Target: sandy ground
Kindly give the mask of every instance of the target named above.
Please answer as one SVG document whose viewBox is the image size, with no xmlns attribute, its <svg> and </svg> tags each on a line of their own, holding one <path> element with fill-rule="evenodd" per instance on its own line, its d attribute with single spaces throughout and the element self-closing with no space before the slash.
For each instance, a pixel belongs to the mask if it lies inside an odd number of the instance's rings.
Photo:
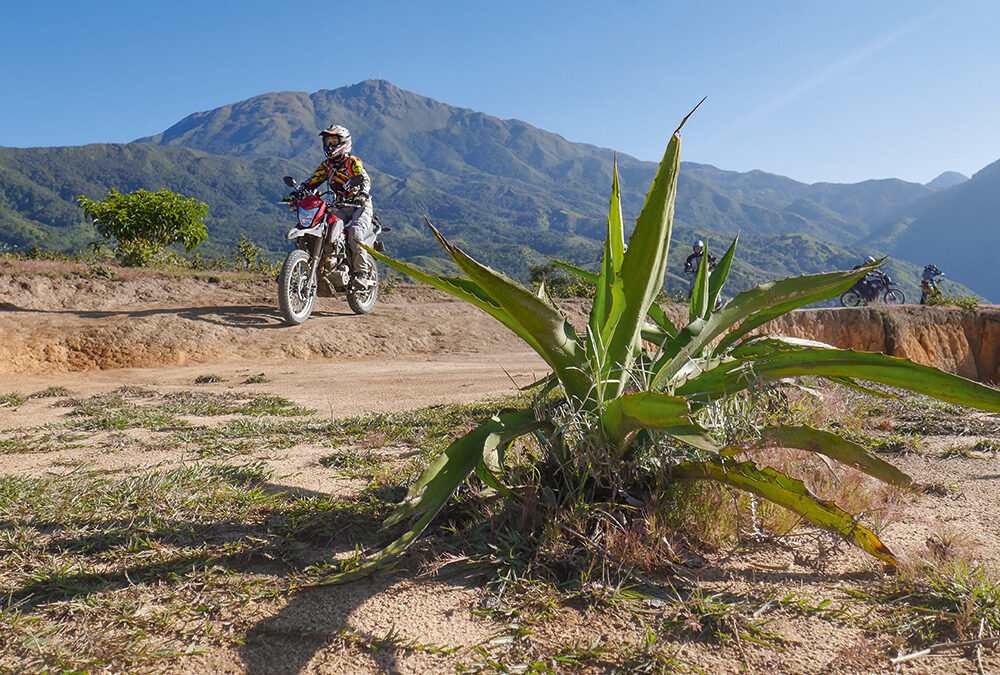
<svg viewBox="0 0 1000 675">
<path fill-rule="evenodd" d="M 114 281 L 1 272 L 0 281 L 0 394 L 32 394 L 57 385 L 84 397 L 135 384 L 163 393 L 193 390 L 278 394 L 329 418 L 466 401 L 507 393 L 546 374 L 542 361 L 495 321 L 470 307 L 425 289 L 401 288 L 384 297 L 371 316 L 355 317 L 341 300 L 321 300 L 314 317 L 301 327 L 282 327 L 269 286 L 222 280 L 126 278 Z M 241 621 L 248 627 L 241 646 L 220 648 L 166 665 L 170 673 L 454 673 L 456 657 L 422 651 L 370 650 L 337 636 L 344 627 L 371 640 L 390 633 L 423 644 L 460 645 L 463 662 L 473 661 L 469 650 L 496 637 L 498 625 L 475 614 L 484 600 L 484 589 L 461 577 L 419 577 L 404 571 L 337 587 L 306 589 L 289 597 L 260 600 Z M 783 651 L 749 645 L 686 643 L 677 657 L 707 673 L 976 673 L 976 664 L 966 655 L 948 655 L 912 662 L 894 671 L 885 655 L 887 640 L 845 622 L 836 623 L 796 613 L 781 613 L 772 628 L 786 637 Z M 922 456 L 901 457 L 895 463 L 921 481 L 947 484 L 947 496 L 911 495 L 884 537 L 900 555 L 915 555 L 932 535 L 953 527 L 962 530 L 987 562 L 1000 563 L 1000 458 L 995 454 L 979 458 L 932 459 Z M 854 551 L 844 552 L 822 571 L 799 565 L 789 551 L 744 552 L 705 570 L 705 588 L 762 597 L 804 593 L 821 599 L 837 586 L 868 583 L 880 576 L 879 568 Z M 599 616 L 565 605 L 538 626 L 529 641 L 585 647 L 595 642 L 640 643 L 644 636 L 635 625 L 617 615 Z M 96 469 L 159 466 L 184 459 L 174 451 L 137 455 L 96 445 L 81 449 L 76 457 L 39 454 L 0 456 L 0 473 L 30 475 L 68 470 L 83 463 Z M 286 485 L 331 495 L 358 487 L 333 480 L 315 464 L 319 449 L 303 446 L 259 456 L 277 468 Z M 0 432 L 59 421 L 68 413 L 56 400 L 38 398 L 13 409 L 0 407 Z M 978 437 L 929 439 L 943 448 L 974 443 Z M 984 654 L 985 672 L 1000 672 L 1000 659 L 994 649 Z M 242 385 L 248 377 L 262 373 L 268 382 Z M 222 382 L 195 385 L 195 379 L 209 374 Z"/>
</svg>

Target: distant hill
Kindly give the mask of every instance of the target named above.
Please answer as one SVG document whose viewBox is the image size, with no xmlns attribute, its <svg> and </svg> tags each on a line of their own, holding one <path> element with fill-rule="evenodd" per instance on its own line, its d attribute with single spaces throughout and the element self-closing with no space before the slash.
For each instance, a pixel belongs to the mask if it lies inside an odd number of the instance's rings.
<svg viewBox="0 0 1000 675">
<path fill-rule="evenodd" d="M 495 267 L 520 278 L 549 255 L 594 268 L 599 261 L 611 179 L 613 150 L 572 142 L 517 120 L 504 120 L 401 90 L 377 79 L 334 90 L 270 93 L 190 116 L 161 133 L 131 143 L 62 148 L 0 149 L 0 242 L 64 250 L 78 250 L 95 236 L 72 201 L 78 193 L 100 199 L 111 186 L 123 190 L 168 188 L 209 203 L 209 239 L 203 247 L 205 256 L 228 252 L 244 232 L 276 257 L 283 249 L 289 214 L 274 204 L 286 191 L 280 176 L 305 177 L 322 159 L 317 130 L 335 121 L 347 125 L 355 135 L 355 148 L 372 174 L 377 208 L 383 221 L 395 229 L 385 240 L 392 254 L 442 270 L 451 265 L 422 222 L 426 216 L 468 251 Z M 694 237 L 706 238 L 715 251 L 725 246 L 736 232 L 743 232 L 733 283 L 741 287 L 772 278 L 849 266 L 875 250 L 865 245 L 884 223 L 912 216 L 916 204 L 930 204 L 959 188 L 940 189 L 896 180 L 868 181 L 853 185 L 807 184 L 759 171 L 740 173 L 684 162 L 679 183 L 670 270 L 678 271 Z M 618 154 L 626 223 L 637 217 L 657 165 Z M 680 287 L 685 280 L 673 275 L 667 282 Z M 903 277 L 913 271 L 900 261 Z"/>
<path fill-rule="evenodd" d="M 942 173 L 934 179 L 926 184 L 927 187 L 936 188 L 946 188 L 955 186 L 968 181 L 970 179 L 963 174 L 952 171 L 947 171 Z"/>
</svg>

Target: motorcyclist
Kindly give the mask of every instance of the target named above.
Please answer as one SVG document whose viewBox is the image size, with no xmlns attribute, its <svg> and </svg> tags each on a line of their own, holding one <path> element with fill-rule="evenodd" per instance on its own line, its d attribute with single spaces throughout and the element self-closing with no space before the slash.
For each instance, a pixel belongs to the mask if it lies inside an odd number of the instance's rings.
<svg viewBox="0 0 1000 675">
<path fill-rule="evenodd" d="M 865 277 L 857 282 L 855 287 L 868 303 L 878 297 L 878 292 L 885 283 L 885 274 L 879 270 L 873 269 L 867 273 Z M 868 256 L 864 262 L 851 268 L 856 270 L 868 265 L 875 263 L 876 259 L 872 256 Z"/>
<path fill-rule="evenodd" d="M 332 125 L 319 132 L 327 159 L 320 164 L 311 176 L 289 195 L 288 199 L 298 199 L 307 191 L 314 189 L 327 180 L 338 204 L 332 212 L 344 221 L 352 268 L 356 282 L 368 278 L 368 259 L 358 242 L 371 246 L 377 234 L 373 214 L 373 203 L 370 195 L 371 181 L 359 158 L 351 154 L 352 140 L 349 130 L 342 125 Z"/>
<path fill-rule="evenodd" d="M 929 264 L 923 269 L 921 286 L 922 290 L 920 304 L 926 304 L 930 297 L 938 293 L 938 287 L 935 277 L 945 275 L 942 271 L 933 264 Z"/>
<path fill-rule="evenodd" d="M 694 287 L 704 250 L 704 242 L 698 239 L 693 245 L 693 253 L 686 258 L 684 268 L 684 273 L 690 276 L 689 291 L 689 298 L 693 293 Z M 717 264 L 716 258 L 708 253 L 708 266 L 709 270 L 713 270 Z"/>
</svg>

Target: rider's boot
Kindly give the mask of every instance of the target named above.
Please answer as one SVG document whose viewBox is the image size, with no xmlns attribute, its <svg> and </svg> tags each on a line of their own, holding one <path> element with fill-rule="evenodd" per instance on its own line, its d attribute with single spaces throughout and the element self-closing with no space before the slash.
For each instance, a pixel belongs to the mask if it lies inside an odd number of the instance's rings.
<svg viewBox="0 0 1000 675">
<path fill-rule="evenodd" d="M 353 279 L 352 284 L 357 287 L 366 288 L 371 284 L 370 277 L 369 260 L 363 249 L 352 240 L 348 244 Z"/>
</svg>

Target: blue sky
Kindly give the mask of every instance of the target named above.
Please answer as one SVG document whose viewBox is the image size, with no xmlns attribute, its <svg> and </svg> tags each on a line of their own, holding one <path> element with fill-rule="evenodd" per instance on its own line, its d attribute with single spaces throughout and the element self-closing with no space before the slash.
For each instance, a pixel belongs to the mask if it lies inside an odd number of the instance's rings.
<svg viewBox="0 0 1000 675">
<path fill-rule="evenodd" d="M 32 2 L 0 0 L 0 145 L 24 147 L 128 141 L 159 132 L 188 115 L 270 91 L 331 89 L 376 77 L 443 102 L 507 118 L 517 118 L 575 141 L 608 147 L 648 160 L 657 160 L 677 123 L 703 95 L 709 98 L 684 129 L 684 159 L 740 171 L 759 169 L 808 182 L 851 182 L 890 176 L 924 183 L 947 169 L 969 175 L 1000 158 L 1000 4 L 994 0 L 819 1 L 801 0 L 562 2 L 483 2 L 473 0 L 343 3 L 299 3 L 246 1 L 158 2 L 95 0 Z"/>
</svg>

